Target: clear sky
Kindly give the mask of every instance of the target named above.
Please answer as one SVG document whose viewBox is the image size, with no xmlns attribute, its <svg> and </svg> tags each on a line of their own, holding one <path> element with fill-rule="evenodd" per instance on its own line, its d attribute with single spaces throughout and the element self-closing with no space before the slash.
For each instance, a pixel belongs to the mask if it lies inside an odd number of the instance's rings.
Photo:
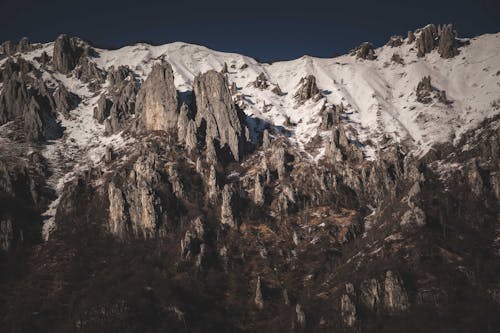
<svg viewBox="0 0 500 333">
<path fill-rule="evenodd" d="M 25 36 L 36 42 L 52 41 L 61 33 L 82 37 L 97 46 L 113 48 L 140 41 L 158 44 L 176 41 L 182 41 L 204 45 L 217 50 L 242 53 L 266 61 L 297 58 L 305 54 L 322 57 L 330 57 L 335 54 L 346 52 L 364 41 L 371 41 L 377 46 L 384 44 L 392 34 L 406 35 L 407 31 L 432 23 L 454 23 L 460 36 L 469 37 L 480 34 L 500 32 L 500 0 L 445 1 L 433 0 L 400 1 L 354 0 L 334 1 L 312 0 L 292 1 L 250 0 L 246 1 L 230 0 L 187 0 L 165 1 L 139 0 L 90 0 L 82 1 L 60 0 L 0 0 L 0 41 L 11 40 L 16 41 Z"/>
</svg>

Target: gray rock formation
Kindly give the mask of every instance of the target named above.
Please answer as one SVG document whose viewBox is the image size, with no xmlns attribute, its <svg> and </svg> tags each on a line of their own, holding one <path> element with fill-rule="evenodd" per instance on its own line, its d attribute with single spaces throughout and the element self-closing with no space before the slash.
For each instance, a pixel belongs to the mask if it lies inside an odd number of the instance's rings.
<svg viewBox="0 0 500 333">
<path fill-rule="evenodd" d="M 222 193 L 221 217 L 221 223 L 230 227 L 231 228 L 235 228 L 236 226 L 235 218 L 233 212 L 233 190 L 230 184 L 225 184 Z"/>
<path fill-rule="evenodd" d="M 257 173 L 255 174 L 254 185 L 254 192 L 253 199 L 254 203 L 258 205 L 262 205 L 264 202 L 264 189 L 262 184 L 261 183 L 261 179 L 260 175 Z"/>
<path fill-rule="evenodd" d="M 280 84 L 276 84 L 276 85 L 271 91 L 275 94 L 279 96 L 285 95 L 284 94 L 279 85 Z"/>
<path fill-rule="evenodd" d="M 200 216 L 190 223 L 187 231 L 185 232 L 184 237 L 181 241 L 181 257 L 185 260 L 189 261 L 193 261 L 197 268 L 201 268 L 202 266 L 206 251 L 205 231 L 204 222 L 203 218 Z"/>
<path fill-rule="evenodd" d="M 295 310 L 296 314 L 297 327 L 302 328 L 302 329 L 306 327 L 306 317 L 304 312 L 300 304 L 296 304 Z"/>
<path fill-rule="evenodd" d="M 12 244 L 13 240 L 13 230 L 12 221 L 8 218 L 7 218 L 3 220 L 0 220 L 0 249 L 6 252 L 7 251 L 9 250 Z"/>
<path fill-rule="evenodd" d="M 106 118 L 110 115 L 110 111 L 112 104 L 112 102 L 108 99 L 106 97 L 103 93 L 98 100 L 97 105 L 94 109 L 93 114 L 94 118 L 100 123 L 102 124 Z"/>
<path fill-rule="evenodd" d="M 356 56 L 357 58 L 367 60 L 374 60 L 376 57 L 374 51 L 373 43 L 365 42 L 358 47 L 353 51 L 350 53 Z"/>
<path fill-rule="evenodd" d="M 84 51 L 82 47 L 79 44 L 76 38 L 71 38 L 64 34 L 59 36 L 56 40 L 54 44 L 53 55 L 53 63 L 55 70 L 56 70 L 64 74 L 66 74 L 73 70 L 77 65 Z"/>
<path fill-rule="evenodd" d="M 262 145 L 263 149 L 267 149 L 270 148 L 271 144 L 271 142 L 269 132 L 267 128 L 263 130 Z"/>
<path fill-rule="evenodd" d="M 416 90 L 417 101 L 424 104 L 428 104 L 432 102 L 432 95 L 431 95 L 433 88 L 432 90 L 431 80 L 430 76 L 427 76 L 422 78 L 422 79 L 418 84 Z"/>
<path fill-rule="evenodd" d="M 56 112 L 62 114 L 66 119 L 69 115 L 69 111 L 75 107 L 78 102 L 79 97 L 69 92 L 63 84 L 59 84 L 58 88 L 55 91 L 53 95 L 55 106 L 56 104 Z"/>
<path fill-rule="evenodd" d="M 407 310 L 409 306 L 408 296 L 403 284 L 399 277 L 389 270 L 386 273 L 384 284 L 384 294 L 383 301 L 385 309 L 391 314 L 403 312 Z"/>
<path fill-rule="evenodd" d="M 160 63 L 156 63 L 153 67 L 151 72 L 139 91 L 137 98 L 137 112 L 141 114 L 143 123 L 146 130 L 155 131 L 167 131 L 177 128 L 177 124 L 179 112 L 179 103 L 178 94 L 174 84 L 174 79 L 172 67 L 169 63 L 163 61 Z"/>
<path fill-rule="evenodd" d="M 436 45 L 437 39 L 438 38 L 436 26 L 432 24 L 430 24 L 425 27 L 421 29 L 419 34 L 416 40 L 417 54 L 418 57 L 422 57 L 426 54 L 432 51 Z"/>
<path fill-rule="evenodd" d="M 393 47 L 398 47 L 402 45 L 403 43 L 403 37 L 399 35 L 395 35 L 391 36 L 387 44 L 388 46 Z"/>
<path fill-rule="evenodd" d="M 105 82 L 105 72 L 97 67 L 96 63 L 92 61 L 86 56 L 82 56 L 79 60 L 77 65 L 74 70 L 75 77 L 84 82 L 87 83 L 90 91 L 96 91 L 100 89 L 102 84 Z"/>
<path fill-rule="evenodd" d="M 253 85 L 255 88 L 262 89 L 266 89 L 270 86 L 269 85 L 267 78 L 264 73 L 260 73 L 257 77 L 253 83 Z"/>
<path fill-rule="evenodd" d="M 321 96 L 320 92 L 316 84 L 316 79 L 313 75 L 309 75 L 306 77 L 301 79 L 300 84 L 299 82 L 300 87 L 294 95 L 294 97 L 298 103 L 303 103 L 310 99 L 314 99 L 316 102 Z"/>
<path fill-rule="evenodd" d="M 353 300 L 351 299 L 355 297 L 354 290 L 354 286 L 349 283 L 345 285 L 346 289 L 346 293 L 342 295 L 341 300 L 341 315 L 344 326 L 348 327 L 352 327 L 356 324 L 357 316 L 356 306 Z"/>
<path fill-rule="evenodd" d="M 377 279 L 372 278 L 372 279 L 367 280 L 362 283 L 360 289 L 360 300 L 366 307 L 372 311 L 377 311 L 381 307 L 382 303 L 381 294 L 381 287 Z"/>
<path fill-rule="evenodd" d="M 264 301 L 261 289 L 261 278 L 262 277 L 258 276 L 256 286 L 255 293 L 254 302 L 256 306 L 259 310 L 262 310 L 264 306 Z"/>
<path fill-rule="evenodd" d="M 411 31 L 408 31 L 407 38 L 407 44 L 410 44 L 414 42 L 416 37 L 415 38 L 415 34 Z"/>
<path fill-rule="evenodd" d="M 230 157 L 238 162 L 244 152 L 244 122 L 241 118 L 235 105 L 232 100 L 228 87 L 227 79 L 221 74 L 212 70 L 196 77 L 194 81 L 194 91 L 196 99 L 196 114 L 195 119 L 198 132 L 205 136 L 205 140 L 208 145 L 212 142 L 216 145 L 215 148 L 230 153 Z M 207 152 L 209 147 L 207 146 Z"/>
<path fill-rule="evenodd" d="M 448 24 L 441 27 L 439 34 L 438 52 L 442 58 L 452 58 L 458 54 L 457 43 L 456 39 L 457 35 L 456 31 L 453 28 L 453 24 Z"/>
</svg>

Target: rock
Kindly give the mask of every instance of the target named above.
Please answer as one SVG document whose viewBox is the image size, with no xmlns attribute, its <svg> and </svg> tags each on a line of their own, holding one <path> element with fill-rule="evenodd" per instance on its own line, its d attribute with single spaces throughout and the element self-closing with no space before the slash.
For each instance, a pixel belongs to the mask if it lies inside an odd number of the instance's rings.
<svg viewBox="0 0 500 333">
<path fill-rule="evenodd" d="M 0 249 L 6 252 L 10 250 L 13 240 L 13 227 L 11 219 L 7 218 L 8 219 L 0 220 Z"/>
<path fill-rule="evenodd" d="M 417 57 L 422 57 L 426 54 L 432 51 L 436 45 L 437 35 L 437 30 L 434 24 L 430 24 L 423 28 L 422 28 L 416 40 L 417 52 Z"/>
<path fill-rule="evenodd" d="M 452 24 L 442 26 L 439 33 L 438 52 L 442 58 L 452 58 L 458 54 L 457 44 L 456 39 L 457 35 L 453 28 Z"/>
<path fill-rule="evenodd" d="M 195 119 L 198 132 L 205 136 L 205 140 L 207 144 L 207 153 L 210 144 L 214 144 L 214 148 L 221 150 L 224 156 L 229 159 L 239 161 L 244 152 L 244 122 L 236 107 L 232 100 L 228 87 L 227 80 L 224 75 L 212 70 L 196 77 L 194 81 L 194 91 L 196 99 L 196 114 Z"/>
<path fill-rule="evenodd" d="M 402 57 L 398 54 L 394 53 L 391 57 L 391 61 L 398 64 L 404 65 L 404 61 Z"/>
<path fill-rule="evenodd" d="M 170 164 L 168 168 L 168 172 L 169 182 L 171 183 L 173 191 L 177 198 L 182 198 L 184 195 L 184 187 L 179 173 L 176 167 L 172 164 Z"/>
<path fill-rule="evenodd" d="M 0 47 L 0 53 L 2 53 L 8 56 L 11 56 L 15 54 L 17 50 L 16 49 L 16 45 L 11 41 L 6 41 L 2 43 Z"/>
<path fill-rule="evenodd" d="M 350 53 L 356 55 L 356 58 L 367 60 L 374 60 L 376 57 L 374 52 L 374 48 L 372 43 L 366 42 L 364 42 L 357 48 L 353 51 Z"/>
<path fill-rule="evenodd" d="M 189 109 L 188 107 L 184 102 L 181 106 L 178 118 L 177 125 L 177 130 L 178 142 L 181 143 L 185 143 L 188 124 L 190 120 L 189 115 Z"/>
<path fill-rule="evenodd" d="M 200 215 L 193 221 L 192 221 L 181 242 L 181 257 L 185 260 L 191 260 L 195 262 L 196 267 L 201 268 L 203 264 L 203 260 L 205 256 L 206 249 L 205 238 L 205 231 L 203 219 Z"/>
<path fill-rule="evenodd" d="M 98 106 L 94 108 L 93 114 L 94 118 L 100 123 L 102 124 L 103 123 L 105 119 L 109 117 L 112 104 L 112 102 L 106 98 L 106 97 L 103 93 L 98 100 L 97 105 Z"/>
<path fill-rule="evenodd" d="M 223 189 L 222 194 L 221 218 L 221 223 L 230 227 L 231 229 L 236 227 L 235 219 L 233 213 L 232 200 L 233 202 L 233 191 L 230 185 L 226 184 Z"/>
<path fill-rule="evenodd" d="M 254 194 L 253 199 L 254 203 L 258 205 L 262 205 L 264 202 L 264 189 L 261 183 L 261 178 L 259 174 L 257 173 L 255 174 L 254 185 Z"/>
<path fill-rule="evenodd" d="M 215 168 L 215 167 L 212 163 L 210 166 L 210 170 L 208 179 L 207 183 L 208 191 L 208 197 L 209 199 L 212 203 L 216 201 L 218 197 L 219 193 L 219 191 L 217 179 L 217 174 Z"/>
<path fill-rule="evenodd" d="M 276 85 L 271 91 L 275 94 L 279 96 L 285 95 L 284 94 L 281 89 L 279 85 L 277 83 Z"/>
<path fill-rule="evenodd" d="M 272 148 L 271 157 L 269 161 L 271 165 L 272 168 L 277 171 L 279 180 L 280 179 L 284 179 L 284 178 L 286 174 L 286 153 L 285 148 L 280 145 L 273 145 Z"/>
<path fill-rule="evenodd" d="M 64 74 L 68 73 L 74 69 L 78 63 L 79 60 L 82 55 L 84 50 L 79 46 L 75 38 L 71 38 L 64 34 L 59 36 L 56 40 L 54 44 L 53 53 L 53 63 L 55 70 L 56 70 Z"/>
<path fill-rule="evenodd" d="M 74 70 L 75 77 L 84 82 L 89 84 L 89 90 L 94 92 L 100 89 L 102 84 L 103 84 L 105 79 L 105 75 L 104 71 L 98 68 L 95 62 L 89 60 L 88 56 L 82 56 L 79 60 L 77 65 Z"/>
<path fill-rule="evenodd" d="M 264 306 L 264 302 L 261 289 L 261 280 L 260 276 L 258 276 L 255 293 L 254 302 L 256 306 L 259 310 L 262 310 Z"/>
<path fill-rule="evenodd" d="M 415 36 L 413 32 L 412 31 L 408 31 L 407 38 L 407 44 L 410 44 L 414 42 L 415 40 Z"/>
<path fill-rule="evenodd" d="M 110 163 L 113 159 L 113 150 L 112 146 L 107 146 L 105 150 L 104 159 L 106 163 Z"/>
<path fill-rule="evenodd" d="M 179 112 L 179 103 L 178 94 L 174 84 L 174 79 L 172 67 L 169 63 L 162 61 L 163 62 L 154 64 L 150 74 L 140 89 L 137 98 L 137 105 L 138 113 L 141 113 L 145 129 L 151 131 L 166 131 L 177 128 L 177 124 Z"/>
<path fill-rule="evenodd" d="M 39 62 L 42 66 L 43 68 L 51 61 L 51 57 L 45 52 L 47 51 L 43 51 L 41 55 L 39 57 L 35 57 L 34 59 Z"/>
<path fill-rule="evenodd" d="M 424 104 L 428 104 L 432 102 L 432 98 L 431 94 L 432 90 L 431 80 L 430 76 L 426 76 L 422 78 L 422 79 L 418 84 L 416 89 L 417 101 Z"/>
<path fill-rule="evenodd" d="M 361 292 L 360 297 L 361 302 L 368 308 L 373 311 L 376 311 L 381 305 L 381 288 L 379 283 L 376 279 L 372 278 L 372 279 L 367 280 L 362 283 L 360 289 Z"/>
<path fill-rule="evenodd" d="M 231 87 L 231 89 L 230 90 L 232 95 L 236 95 L 238 92 L 238 90 L 235 82 L 232 82 Z"/>
<path fill-rule="evenodd" d="M 304 312 L 300 304 L 296 304 L 295 310 L 296 312 L 296 316 L 297 324 L 299 328 L 305 328 L 306 326 L 306 317 Z"/>
<path fill-rule="evenodd" d="M 268 129 L 266 129 L 268 128 L 264 129 L 263 134 L 262 145 L 263 149 L 268 149 L 271 145 L 270 137 Z"/>
<path fill-rule="evenodd" d="M 268 88 L 269 84 L 267 79 L 264 73 L 260 73 L 257 77 L 253 83 L 253 85 L 254 87 L 262 90 Z"/>
<path fill-rule="evenodd" d="M 385 308 L 389 314 L 394 314 L 406 311 L 409 307 L 408 296 L 402 282 L 396 274 L 389 270 L 386 273 L 384 285 L 384 292 L 383 303 Z"/>
<path fill-rule="evenodd" d="M 355 298 L 354 292 L 354 288 L 352 284 L 348 283 L 346 286 L 346 293 L 342 295 L 341 300 L 341 315 L 344 326 L 351 328 L 355 325 L 357 318 L 357 314 L 356 307 L 354 302 L 351 298 Z"/>
<path fill-rule="evenodd" d="M 301 79 L 299 88 L 295 94 L 294 97 L 299 103 L 303 103 L 308 100 L 312 98 L 316 101 L 321 97 L 320 92 L 316 84 L 316 79 L 313 75 L 309 75 L 306 77 Z"/>
<path fill-rule="evenodd" d="M 395 35 L 391 36 L 387 44 L 388 46 L 393 47 L 398 47 L 402 45 L 403 43 L 403 37 L 399 35 Z"/>
<path fill-rule="evenodd" d="M 223 74 L 227 74 L 228 72 L 228 67 L 226 62 L 225 61 L 222 69 L 221 72 Z"/>
<path fill-rule="evenodd" d="M 65 117 L 69 117 L 69 111 L 73 109 L 78 102 L 78 97 L 75 95 L 69 92 L 63 84 L 59 84 L 53 95 L 53 97 L 56 107 L 56 111 L 61 114 Z"/>
<path fill-rule="evenodd" d="M 17 46 L 17 52 L 24 53 L 29 52 L 33 50 L 33 47 L 27 37 L 22 37 Z"/>
<path fill-rule="evenodd" d="M 109 232 L 121 239 L 125 239 L 128 233 L 129 226 L 129 222 L 125 208 L 125 201 L 124 196 L 121 190 L 114 185 L 114 183 L 110 183 L 108 189 L 109 211 Z"/>
</svg>

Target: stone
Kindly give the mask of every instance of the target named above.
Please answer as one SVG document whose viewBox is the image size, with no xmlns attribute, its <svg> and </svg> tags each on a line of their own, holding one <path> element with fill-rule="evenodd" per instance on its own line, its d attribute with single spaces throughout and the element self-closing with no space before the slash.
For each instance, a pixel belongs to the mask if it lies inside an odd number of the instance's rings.
<svg viewBox="0 0 500 333">
<path fill-rule="evenodd" d="M 59 36 L 56 40 L 54 44 L 53 53 L 53 63 L 55 70 L 56 70 L 64 74 L 68 73 L 74 69 L 83 53 L 83 49 L 79 46 L 75 38 L 71 38 L 64 34 Z"/>
<path fill-rule="evenodd" d="M 442 26 L 439 33 L 438 52 L 442 58 L 449 59 L 447 58 L 452 58 L 458 54 L 457 44 L 456 39 L 457 35 L 454 29 L 452 24 L 449 24 Z"/>
<path fill-rule="evenodd" d="M 221 217 L 221 223 L 230 227 L 231 228 L 235 228 L 236 224 L 233 212 L 233 190 L 230 184 L 225 184 L 222 193 Z"/>
<path fill-rule="evenodd" d="M 359 47 L 354 50 L 354 51 L 350 53 L 353 54 L 359 59 L 370 60 L 374 60 L 376 57 L 374 52 L 374 48 L 373 44 L 368 42 L 363 42 Z"/>
<path fill-rule="evenodd" d="M 260 73 L 257 77 L 253 83 L 253 85 L 254 87 L 262 90 L 268 88 L 269 84 L 267 78 L 264 73 Z"/>
<path fill-rule="evenodd" d="M 296 314 L 296 318 L 298 327 L 301 328 L 305 328 L 306 326 L 306 317 L 304 312 L 300 304 L 296 304 L 295 310 Z"/>
<path fill-rule="evenodd" d="M 218 72 L 212 70 L 198 76 L 194 80 L 194 92 L 196 100 L 196 114 L 195 119 L 198 132 L 204 135 L 207 146 L 207 152 L 210 144 L 214 144 L 214 148 L 218 149 L 225 153 L 226 158 L 232 160 L 239 161 L 244 152 L 244 115 L 240 114 L 232 100 L 228 87 L 227 78 Z"/>
<path fill-rule="evenodd" d="M 300 84 L 299 82 L 300 87 L 294 95 L 294 97 L 299 103 L 303 103 L 308 100 L 312 98 L 317 99 L 318 96 L 320 96 L 320 92 L 316 84 L 316 79 L 313 75 L 309 75 L 306 77 L 301 79 Z"/>
<path fill-rule="evenodd" d="M 177 124 L 179 112 L 179 100 L 177 91 L 174 84 L 174 77 L 172 68 L 169 63 L 162 61 L 162 62 L 154 64 L 150 74 L 140 89 L 137 98 L 137 112 L 141 114 L 145 129 L 149 131 L 166 131 L 177 128 Z"/>
<path fill-rule="evenodd" d="M 391 36 L 387 44 L 388 46 L 393 47 L 398 47 L 402 45 L 403 43 L 403 37 L 399 35 L 395 35 Z"/>
<path fill-rule="evenodd" d="M 408 31 L 407 36 L 407 44 L 410 44 L 414 42 L 416 38 L 414 33 L 412 31 Z"/>
<path fill-rule="evenodd" d="M 264 306 L 264 302 L 261 289 L 261 279 L 259 275 L 257 279 L 254 301 L 254 302 L 256 306 L 259 310 L 262 310 Z"/>
<path fill-rule="evenodd" d="M 396 274 L 389 270 L 386 273 L 384 284 L 384 292 L 383 303 L 385 308 L 389 314 L 394 314 L 403 312 L 407 310 L 409 306 L 408 296 L 404 287 L 403 283 Z"/>
<path fill-rule="evenodd" d="M 423 28 L 422 28 L 416 40 L 417 52 L 417 57 L 422 57 L 426 54 L 430 52 L 435 48 L 438 35 L 437 34 L 437 30 L 435 25 L 430 24 Z"/>
<path fill-rule="evenodd" d="M 430 76 L 426 76 L 422 78 L 422 79 L 418 84 L 416 90 L 417 101 L 424 104 L 428 104 L 432 102 L 432 97 L 431 93 L 433 89 L 432 90 L 431 80 Z"/>
</svg>

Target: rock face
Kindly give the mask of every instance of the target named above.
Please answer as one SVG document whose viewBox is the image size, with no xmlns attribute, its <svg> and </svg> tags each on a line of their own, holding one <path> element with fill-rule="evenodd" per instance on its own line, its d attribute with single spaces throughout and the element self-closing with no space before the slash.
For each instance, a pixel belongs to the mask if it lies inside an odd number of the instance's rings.
<svg viewBox="0 0 500 333">
<path fill-rule="evenodd" d="M 56 40 L 54 44 L 53 55 L 53 60 L 54 68 L 61 73 L 66 74 L 73 70 L 77 66 L 78 62 L 84 51 L 82 47 L 79 46 L 77 41 L 75 38 L 71 38 L 64 34 L 59 36 Z"/>
<path fill-rule="evenodd" d="M 194 81 L 194 90 L 196 101 L 196 114 L 195 119 L 199 134 L 204 137 L 206 142 L 213 142 L 216 148 L 223 151 L 227 151 L 232 159 L 239 161 L 244 152 L 244 128 L 241 116 L 232 100 L 228 87 L 227 79 L 221 74 L 212 70 L 196 77 Z"/>
<path fill-rule="evenodd" d="M 173 70 L 170 64 L 166 62 L 162 62 L 154 65 L 151 72 L 138 93 L 137 100 L 137 105 L 138 111 L 142 114 L 144 126 L 146 130 L 155 131 L 167 131 L 176 128 L 178 119 L 179 109 L 179 105 L 178 94 L 174 84 Z"/>
<path fill-rule="evenodd" d="M 117 68 L 112 68 L 108 73 L 108 77 L 109 85 L 107 94 L 102 94 L 99 99 L 97 105 L 94 109 L 94 116 L 100 123 L 104 123 L 107 134 L 112 134 L 122 130 L 131 125 L 131 119 L 136 111 L 136 98 L 138 90 L 138 86 L 133 73 L 128 67 L 120 66 Z"/>
<path fill-rule="evenodd" d="M 205 230 L 204 225 L 204 221 L 202 217 L 198 217 L 193 221 L 191 222 L 181 242 L 181 257 L 185 260 L 189 261 L 193 261 L 197 268 L 201 268 L 203 264 L 203 260 L 205 256 L 206 250 Z"/>
<path fill-rule="evenodd" d="M 449 24 L 436 28 L 436 25 L 431 24 L 421 29 L 420 33 L 416 40 L 417 52 L 417 56 L 422 57 L 433 50 L 437 45 L 438 49 L 438 52 L 442 58 L 452 58 L 458 54 L 457 43 L 456 39 L 457 35 L 456 31 L 453 29 L 453 25 Z"/>
<path fill-rule="evenodd" d="M 294 97 L 299 103 L 303 103 L 308 100 L 312 99 L 316 100 L 321 97 L 320 92 L 316 84 L 316 79 L 313 75 L 309 75 L 306 77 L 301 79 L 300 84 L 299 82 L 300 87 L 294 95 Z"/>
<path fill-rule="evenodd" d="M 269 84 L 267 78 L 264 73 L 260 73 L 257 77 L 253 83 L 254 87 L 258 88 L 259 89 L 264 89 L 268 88 Z"/>
<path fill-rule="evenodd" d="M 432 89 L 431 80 L 430 76 L 427 76 L 422 78 L 422 79 L 418 84 L 416 89 L 417 101 L 421 103 L 426 104 L 430 103 L 432 101 L 432 97 L 431 95 Z"/>
<path fill-rule="evenodd" d="M 264 302 L 261 289 L 261 280 L 260 275 L 257 280 L 255 293 L 254 302 L 256 306 L 259 310 L 262 310 L 264 306 Z"/>
<path fill-rule="evenodd" d="M 12 120 L 17 122 L 24 128 L 25 141 L 40 141 L 49 138 L 59 137 L 60 133 L 60 129 L 55 120 L 56 108 L 53 98 L 48 92 L 44 82 L 22 73 L 22 66 L 11 72 L 11 68 L 8 67 L 3 70 L 9 72 L 2 75 L 6 79 L 3 83 L 3 88 L 0 94 L 0 125 Z"/>
<path fill-rule="evenodd" d="M 235 218 L 233 212 L 233 190 L 229 184 L 225 184 L 222 193 L 221 220 L 221 224 L 229 226 L 231 228 L 237 227 L 236 226 Z"/>
<path fill-rule="evenodd" d="M 348 283 L 346 286 L 346 293 L 342 295 L 341 302 L 341 314 L 344 325 L 349 328 L 354 326 L 357 318 L 356 313 L 356 308 L 355 303 L 350 299 L 355 297 L 354 292 L 354 288 L 352 284 Z"/>
<path fill-rule="evenodd" d="M 393 35 L 395 36 L 391 36 L 387 44 L 389 46 L 394 47 L 398 47 L 402 45 L 403 43 L 403 37 L 399 35 Z"/>
<path fill-rule="evenodd" d="M 392 314 L 402 312 L 407 310 L 409 306 L 407 294 L 402 282 L 399 277 L 389 270 L 386 273 L 384 284 L 384 295 L 383 299 L 384 305 L 388 312 Z"/>
<path fill-rule="evenodd" d="M 374 48 L 372 43 L 367 42 L 363 42 L 359 47 L 354 50 L 351 54 L 355 55 L 357 58 L 367 60 L 374 60 L 376 57 L 374 52 Z"/>
<path fill-rule="evenodd" d="M 453 25 L 449 24 L 441 27 L 439 34 L 438 52 L 442 58 L 452 58 L 458 54 L 456 38 L 456 32 L 453 28 Z"/>
<path fill-rule="evenodd" d="M 56 108 L 57 112 L 67 117 L 69 116 L 69 111 L 71 110 L 78 104 L 79 100 L 78 96 L 75 95 L 69 92 L 63 84 L 59 84 L 58 88 L 56 90 L 53 95 Z"/>
</svg>

